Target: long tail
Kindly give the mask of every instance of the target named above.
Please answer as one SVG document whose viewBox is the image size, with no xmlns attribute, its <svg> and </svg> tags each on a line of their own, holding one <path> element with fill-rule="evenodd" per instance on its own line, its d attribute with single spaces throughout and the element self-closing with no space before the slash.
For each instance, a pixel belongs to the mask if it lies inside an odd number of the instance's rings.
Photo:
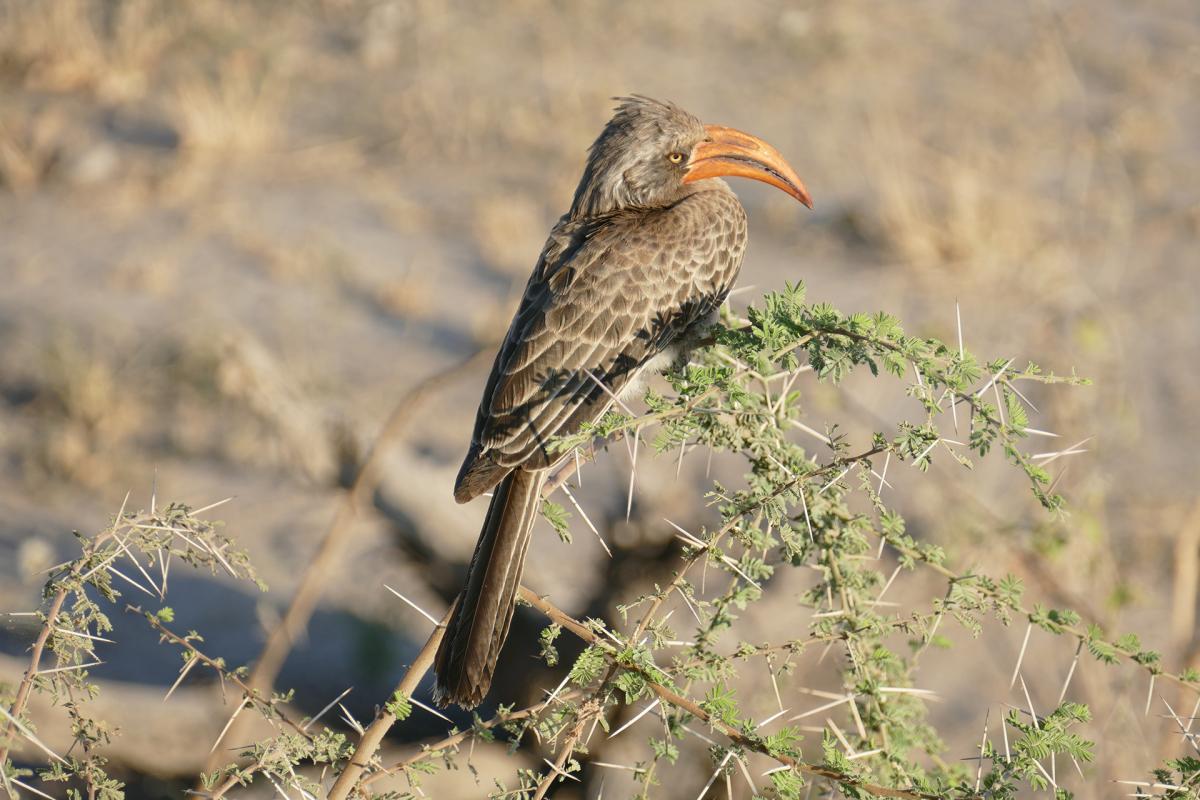
<svg viewBox="0 0 1200 800">
<path fill-rule="evenodd" d="M 443 706 L 452 703 L 468 708 L 477 706 L 489 690 L 496 664 L 510 626 L 531 532 L 540 504 L 545 472 L 516 469 L 504 478 L 495 489 L 468 573 L 467 583 L 435 657 L 436 688 L 435 697 Z"/>
</svg>

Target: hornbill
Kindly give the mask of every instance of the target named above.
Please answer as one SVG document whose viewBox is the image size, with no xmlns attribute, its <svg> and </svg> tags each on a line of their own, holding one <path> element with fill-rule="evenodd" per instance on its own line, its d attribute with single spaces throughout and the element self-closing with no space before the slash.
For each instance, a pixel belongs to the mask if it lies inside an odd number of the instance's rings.
<svg viewBox="0 0 1200 800">
<path fill-rule="evenodd" d="M 712 319 L 726 298 L 739 271 L 747 239 L 746 212 L 721 176 L 747 177 L 775 186 L 811 208 L 811 200 L 799 177 L 774 148 L 754 136 L 726 127 L 705 124 L 674 104 L 637 96 L 623 98 L 593 146 L 570 208 L 551 231 L 487 379 L 468 452 L 457 478 L 454 497 L 461 504 L 491 490 L 492 496 L 466 581 L 435 658 L 437 701 L 471 708 L 485 697 L 513 615 L 516 597 L 547 471 L 564 456 L 551 448 L 552 441 L 600 419 L 618 397 L 639 391 L 639 377 L 669 365 Z"/>
</svg>

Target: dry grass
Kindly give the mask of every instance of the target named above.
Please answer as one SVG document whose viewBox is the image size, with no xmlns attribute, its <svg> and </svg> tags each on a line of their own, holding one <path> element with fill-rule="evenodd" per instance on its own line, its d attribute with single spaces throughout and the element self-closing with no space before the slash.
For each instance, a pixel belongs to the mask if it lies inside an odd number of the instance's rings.
<svg viewBox="0 0 1200 800">
<path fill-rule="evenodd" d="M 63 334 L 52 343 L 42 362 L 44 381 L 40 398 L 39 435 L 34 444 L 35 458 L 51 476 L 94 488 L 106 485 L 114 476 L 120 461 L 115 456 L 119 449 L 144 421 L 148 410 L 137 391 L 128 385 L 105 353 L 83 345 L 70 334 Z"/>
<path fill-rule="evenodd" d="M 19 73 L 29 88 L 54 92 L 89 92 L 106 102 L 129 101 L 144 97 L 153 79 L 153 73 L 167 50 L 176 40 L 180 29 L 177 11 L 172 4 L 153 0 L 132 0 L 111 4 L 98 4 L 89 0 L 9 0 L 0 11 L 0 61 L 7 71 Z"/>
<path fill-rule="evenodd" d="M 174 89 L 171 115 L 185 147 L 192 152 L 207 155 L 251 155 L 272 149 L 280 144 L 282 133 L 281 113 L 287 102 L 286 86 L 250 53 L 237 52 L 219 64 L 214 75 L 194 74 L 180 81 Z"/>
<path fill-rule="evenodd" d="M 24 120 L 0 120 L 0 187 L 15 192 L 25 192 L 37 186 L 50 171 L 58 155 L 55 138 L 60 128 L 55 116 L 37 115 Z"/>
</svg>

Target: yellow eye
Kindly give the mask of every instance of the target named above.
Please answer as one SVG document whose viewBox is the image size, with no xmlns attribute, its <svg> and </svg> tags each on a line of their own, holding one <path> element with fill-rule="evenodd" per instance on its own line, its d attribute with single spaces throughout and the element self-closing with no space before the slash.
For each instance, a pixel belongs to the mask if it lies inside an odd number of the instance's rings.
<svg viewBox="0 0 1200 800">
<path fill-rule="evenodd" d="M 684 160 L 684 154 L 677 152 L 673 152 L 668 154 L 667 158 L 671 163 L 676 164 L 681 164 Z"/>
</svg>

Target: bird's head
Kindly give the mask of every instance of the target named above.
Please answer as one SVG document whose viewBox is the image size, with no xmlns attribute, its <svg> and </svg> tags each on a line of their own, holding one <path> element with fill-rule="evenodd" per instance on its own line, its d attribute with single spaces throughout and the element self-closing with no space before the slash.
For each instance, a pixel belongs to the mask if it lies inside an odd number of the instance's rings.
<svg viewBox="0 0 1200 800">
<path fill-rule="evenodd" d="M 596 215 L 632 207 L 652 208 L 670 205 L 688 191 L 688 184 L 713 177 L 746 177 L 774 185 L 810 208 L 812 203 L 803 183 L 775 148 L 754 136 L 731 128 L 705 124 L 676 105 L 634 95 L 623 99 L 590 150 L 588 162 L 574 198 L 571 215 L 575 217 Z"/>
</svg>

